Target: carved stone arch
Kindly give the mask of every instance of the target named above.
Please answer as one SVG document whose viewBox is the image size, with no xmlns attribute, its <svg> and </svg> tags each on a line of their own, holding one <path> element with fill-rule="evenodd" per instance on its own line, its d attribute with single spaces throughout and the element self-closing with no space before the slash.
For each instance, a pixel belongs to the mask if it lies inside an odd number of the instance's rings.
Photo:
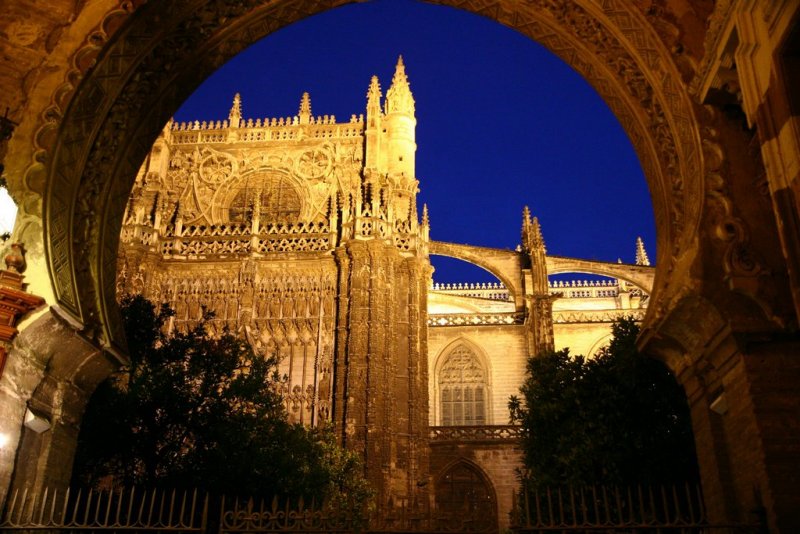
<svg viewBox="0 0 800 534">
<path fill-rule="evenodd" d="M 44 210 L 45 241 L 49 270 L 59 306 L 82 325 L 86 334 L 110 348 L 124 344 L 115 302 L 115 260 L 122 215 L 137 169 L 168 118 L 195 87 L 225 61 L 261 37 L 302 18 L 348 2 L 342 1 L 300 3 L 283 0 L 265 4 L 259 1 L 197 0 L 190 3 L 153 2 L 140 5 L 105 47 L 69 102 L 49 163 Z M 498 2 L 492 11 L 484 11 L 482 5 L 463 0 L 438 2 L 482 14 L 512 28 L 549 48 L 585 77 L 604 98 L 631 138 L 650 186 L 657 223 L 660 275 L 654 293 L 667 295 L 680 289 L 670 282 L 688 275 L 694 256 L 704 190 L 699 128 L 691 102 L 672 57 L 642 13 L 623 0 L 558 2 Z"/>
<path fill-rule="evenodd" d="M 699 363 L 707 347 L 717 345 L 725 340 L 732 341 L 730 325 L 713 303 L 704 297 L 697 295 L 687 295 L 679 300 L 673 309 L 660 324 L 657 332 L 645 326 L 639 340 L 639 346 L 646 346 L 648 353 L 662 361 L 673 374 L 682 382 L 681 374 L 692 371 Z M 705 367 L 704 372 L 712 369 Z"/>
<path fill-rule="evenodd" d="M 441 407 L 441 392 L 439 378 L 441 372 L 450 357 L 454 352 L 463 347 L 470 351 L 484 371 L 485 399 L 485 424 L 493 424 L 493 414 L 491 409 L 493 386 L 492 381 L 493 373 L 490 359 L 480 345 L 465 336 L 460 336 L 443 347 L 435 358 L 434 370 L 432 383 L 433 393 L 430 404 L 434 414 L 434 421 L 436 425 L 442 424 Z"/>
<path fill-rule="evenodd" d="M 453 519 L 470 520 L 479 519 L 485 521 L 487 525 L 497 525 L 497 497 L 494 485 L 484 469 L 477 462 L 465 457 L 458 457 L 449 462 L 434 478 L 435 501 L 437 516 L 446 516 L 452 513 Z M 468 485 L 472 481 L 472 497 L 460 493 L 469 491 Z M 471 480 L 465 480 L 465 475 L 472 475 Z M 457 476 L 460 480 L 454 480 Z"/>
<path fill-rule="evenodd" d="M 652 290 L 655 276 L 654 269 L 648 266 L 631 265 L 578 259 L 553 256 L 548 256 L 547 260 L 548 268 L 548 275 L 571 273 L 592 274 L 620 279 L 630 283 L 649 294 Z"/>
<path fill-rule="evenodd" d="M 593 343 L 585 356 L 588 358 L 594 358 L 603 347 L 607 346 L 610 342 L 613 336 L 609 333 L 603 335 Z"/>
<path fill-rule="evenodd" d="M 19 447 L 13 472 L 12 489 L 26 489 L 35 493 L 49 486 L 65 484 L 69 480 L 80 424 L 86 405 L 97 386 L 128 361 L 115 359 L 108 351 L 102 351 L 74 331 L 72 327 L 51 313 L 46 313 L 37 319 L 16 337 L 9 359 L 16 368 L 6 371 L 23 378 L 17 388 L 28 399 L 14 408 L 24 412 L 26 408 L 50 425 L 47 432 L 35 432 L 25 427 L 19 428 Z M 20 412 L 18 420 L 24 419 Z"/>
<path fill-rule="evenodd" d="M 511 300 L 515 302 L 516 308 L 521 308 L 523 299 L 522 282 L 520 275 L 520 254 L 513 251 L 442 242 L 432 241 L 429 246 L 431 255 L 436 255 L 448 257 L 466 262 L 487 271 L 500 280 L 509 291 Z"/>
</svg>

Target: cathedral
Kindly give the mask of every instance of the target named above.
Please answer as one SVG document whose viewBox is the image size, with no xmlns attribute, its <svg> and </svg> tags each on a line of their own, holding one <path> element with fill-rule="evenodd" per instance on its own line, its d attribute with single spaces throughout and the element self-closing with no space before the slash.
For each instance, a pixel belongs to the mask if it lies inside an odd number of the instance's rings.
<svg viewBox="0 0 800 534">
<path fill-rule="evenodd" d="M 123 220 L 117 270 L 117 294 L 142 294 L 153 301 L 169 303 L 176 312 L 168 328 L 185 332 L 209 310 L 213 330 L 227 328 L 245 337 L 257 352 L 279 357 L 287 413 L 292 420 L 308 425 L 333 424 L 341 442 L 364 456 L 368 478 L 378 492 L 378 504 L 433 501 L 440 509 L 462 504 L 467 494 L 484 513 L 506 518 L 521 458 L 515 446 L 517 429 L 508 425 L 508 396 L 517 393 L 525 374 L 525 358 L 544 350 L 565 347 L 590 356 L 608 341 L 611 321 L 623 315 L 643 319 L 655 272 L 639 239 L 635 266 L 547 255 L 539 221 L 524 208 L 520 246 L 514 251 L 432 241 L 427 207 L 416 204 L 420 184 L 415 171 L 415 102 L 401 57 L 384 98 L 377 76 L 369 82 L 365 112 L 340 123 L 331 115 L 313 115 L 309 93 L 303 94 L 297 115 L 278 118 L 244 118 L 240 95 L 235 96 L 227 121 L 168 122 L 139 171 Z M 496 275 L 498 283 L 434 284 L 430 255 L 444 255 L 472 263 Z M 549 281 L 548 273 L 593 273 L 592 281 Z"/>
<path fill-rule="evenodd" d="M 424 209 L 416 205 L 415 140 L 415 103 L 402 65 L 384 95 L 377 81 L 370 84 L 365 113 L 344 122 L 312 114 L 310 97 L 287 119 L 244 118 L 236 101 L 226 122 L 175 124 L 169 120 L 202 81 L 251 44 L 303 19 L 334 10 L 354 0 L 198 0 L 192 3 L 131 0 L 5 0 L 0 17 L 0 176 L 19 210 L 0 275 L 0 508 L 18 491 L 36 495 L 67 486 L 85 406 L 98 384 L 129 362 L 117 300 L 120 292 L 135 291 L 172 304 L 179 313 L 170 328 L 186 328 L 207 307 L 216 313 L 215 328 L 236 328 L 259 350 L 282 355 L 287 412 L 309 426 L 329 421 L 344 444 L 361 454 L 381 503 L 422 501 L 446 506 L 469 493 L 502 521 L 511 505 L 509 474 L 516 462 L 514 427 L 506 427 L 505 400 L 521 380 L 524 357 L 550 345 L 588 354 L 603 344 L 611 318 L 626 313 L 642 319 L 639 350 L 665 364 L 685 391 L 692 421 L 707 524 L 781 533 L 800 533 L 798 457 L 800 453 L 800 3 L 795 0 L 437 0 L 430 2 L 468 11 L 511 29 L 561 58 L 598 92 L 631 140 L 651 194 L 659 252 L 651 269 L 641 246 L 634 266 L 549 256 L 543 245 L 547 230 L 524 212 L 519 252 L 436 242 Z M 438 254 L 478 264 L 498 278 L 497 286 L 441 285 L 428 260 Z M 574 282 L 564 273 L 597 274 L 588 283 Z"/>
</svg>

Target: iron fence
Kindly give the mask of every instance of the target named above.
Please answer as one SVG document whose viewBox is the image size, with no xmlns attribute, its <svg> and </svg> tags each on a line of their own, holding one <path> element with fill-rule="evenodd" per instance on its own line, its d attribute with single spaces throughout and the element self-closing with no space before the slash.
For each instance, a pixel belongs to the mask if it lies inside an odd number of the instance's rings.
<svg viewBox="0 0 800 534">
<path fill-rule="evenodd" d="M 657 532 L 689 534 L 716 533 L 759 534 L 762 530 L 758 517 L 748 524 L 716 524 L 709 521 L 699 485 L 686 484 L 682 486 L 634 487 L 627 488 L 595 486 L 577 488 L 562 487 L 523 491 L 516 496 L 512 507 L 511 530 L 520 533 L 623 533 L 628 534 Z"/>
<path fill-rule="evenodd" d="M 454 532 L 497 533 L 495 518 L 401 504 L 369 515 L 334 509 L 330 504 L 275 498 L 268 500 L 215 497 L 196 491 L 118 489 L 111 491 L 44 491 L 40 494 L 16 492 L 9 497 L 0 516 L 0 532 L 36 531 L 97 533 L 116 532 L 154 532 L 214 534 L 255 534 L 279 532 L 312 533 L 413 533 L 417 534 Z M 750 524 L 716 524 L 709 521 L 699 487 L 687 485 L 681 487 L 619 488 L 598 487 L 568 488 L 523 491 L 516 495 L 512 507 L 510 531 L 521 533 L 672 533 L 691 534 L 712 533 L 758 534 L 762 532 L 763 517 L 755 517 Z"/>
<path fill-rule="evenodd" d="M 15 491 L 7 502 L 0 519 L 0 531 L 23 530 L 78 531 L 134 531 L 193 532 L 206 532 L 209 500 L 207 495 L 200 496 L 198 491 L 134 490 L 123 489 L 107 491 L 87 490 L 70 491 L 45 490 L 40 494 Z"/>
<path fill-rule="evenodd" d="M 13 493 L 0 516 L 0 532 L 36 531 L 97 533 L 114 532 L 155 532 L 217 534 L 252 534 L 282 532 L 305 533 L 412 533 L 416 534 L 458 532 L 492 533 L 497 531 L 497 525 L 485 517 L 460 516 L 412 507 L 405 503 L 390 507 L 389 511 L 376 512 L 367 517 L 366 513 L 338 510 L 328 504 L 310 501 L 274 498 L 270 501 L 221 497 L 214 497 L 197 491 L 137 490 L 118 489 L 109 491 L 45 491 L 40 495 L 26 491 Z"/>
</svg>

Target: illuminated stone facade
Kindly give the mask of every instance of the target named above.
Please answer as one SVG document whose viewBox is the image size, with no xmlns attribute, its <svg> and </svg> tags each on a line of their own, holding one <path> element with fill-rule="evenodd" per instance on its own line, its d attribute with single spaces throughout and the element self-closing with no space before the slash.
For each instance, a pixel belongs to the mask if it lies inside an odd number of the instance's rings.
<svg viewBox="0 0 800 534">
<path fill-rule="evenodd" d="M 116 288 L 119 294 L 140 293 L 157 302 L 168 302 L 176 312 L 168 328 L 185 332 L 209 310 L 215 314 L 210 326 L 220 333 L 225 327 L 246 337 L 258 352 L 279 356 L 287 413 L 295 421 L 310 425 L 332 420 L 343 443 L 363 453 L 370 477 L 381 493 L 380 503 L 421 497 L 441 474 L 429 467 L 428 427 L 507 425 L 507 398 L 519 390 L 527 356 L 558 345 L 593 353 L 608 337 L 612 319 L 627 314 L 642 318 L 654 275 L 640 242 L 639 266 L 547 257 L 539 222 L 524 209 L 521 248 L 512 251 L 430 242 L 426 207 L 418 214 L 415 168 L 415 104 L 401 58 L 384 101 L 377 77 L 368 84 L 366 113 L 338 123 L 332 115 L 312 115 L 310 95 L 303 94 L 297 115 L 283 118 L 245 119 L 238 94 L 225 121 L 168 123 L 139 171 L 123 221 Z M 429 254 L 457 256 L 496 273 L 504 283 L 433 285 Z M 619 277 L 590 282 L 548 282 L 548 269 L 565 272 L 571 265 L 579 271 Z M 476 480 L 493 480 L 478 461 Z M 518 456 L 501 468 L 512 478 Z"/>
<path fill-rule="evenodd" d="M 798 2 L 791 0 L 603 0 L 492 0 L 438 0 L 434 2 L 479 14 L 517 31 L 561 57 L 596 89 L 627 133 L 637 153 L 651 193 L 658 237 L 656 274 L 639 344 L 646 353 L 664 362 L 684 388 L 690 408 L 708 518 L 716 524 L 752 523 L 759 510 L 770 533 L 800 532 L 796 459 L 800 453 L 800 342 L 797 335 L 800 308 L 800 120 Z M 202 80 L 247 46 L 285 26 L 352 1 L 202 0 L 188 8 L 181 2 L 34 0 L 7 0 L 0 15 L 0 106 L 9 122 L 0 124 L 0 165 L 20 209 L 12 240 L 26 244 L 28 291 L 44 298 L 49 307 L 18 322 L 19 335 L 3 345 L 9 354 L 0 382 L 0 433 L 8 444 L 0 449 L 0 502 L 15 488 L 63 487 L 68 483 L 75 442 L 85 404 L 97 384 L 125 362 L 125 342 L 116 303 L 118 239 L 125 209 L 139 168 L 168 120 Z M 41 434 L 23 425 L 29 407 L 52 425 Z M 488 251 L 500 268 L 514 258 Z M 430 242 L 430 253 L 456 249 Z M 487 447 L 480 458 L 495 457 Z M 431 465 L 439 461 L 432 445 Z"/>
</svg>

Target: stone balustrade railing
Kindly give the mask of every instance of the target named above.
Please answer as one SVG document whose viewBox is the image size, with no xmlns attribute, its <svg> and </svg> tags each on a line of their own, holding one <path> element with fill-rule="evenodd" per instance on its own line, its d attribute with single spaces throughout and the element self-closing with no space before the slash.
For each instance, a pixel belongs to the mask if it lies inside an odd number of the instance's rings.
<svg viewBox="0 0 800 534">
<path fill-rule="evenodd" d="M 493 300 L 508 301 L 510 298 L 510 294 L 507 288 L 503 284 L 497 283 L 434 283 L 430 290 L 446 294 Z"/>
<path fill-rule="evenodd" d="M 513 313 L 475 314 L 432 314 L 428 316 L 428 325 L 433 327 L 456 326 L 482 326 L 511 325 L 524 324 L 525 314 L 512 312 Z"/>
<path fill-rule="evenodd" d="M 330 224 L 326 221 L 292 223 L 286 222 L 262 224 L 256 234 L 252 233 L 253 226 L 249 223 L 231 223 L 216 225 L 170 225 L 164 229 L 162 234 L 150 226 L 142 225 L 133 225 L 124 227 L 121 234 L 121 241 L 129 243 L 136 243 L 157 248 L 163 256 L 203 257 L 225 255 L 241 255 L 255 253 L 294 252 L 313 252 L 330 250 L 335 246 L 336 236 L 330 232 Z"/>
<path fill-rule="evenodd" d="M 431 442 L 438 442 L 493 441 L 517 441 L 521 438 L 522 427 L 515 425 L 484 425 L 482 426 L 435 426 L 429 427 L 429 437 Z"/>
<path fill-rule="evenodd" d="M 619 283 L 615 280 L 590 281 L 586 280 L 573 280 L 569 281 L 549 281 L 549 293 L 554 295 L 558 294 L 562 299 L 577 298 L 610 298 L 617 297 L 620 292 Z M 441 293 L 467 297 L 506 301 L 510 300 L 510 294 L 503 284 L 497 283 L 434 283 L 430 290 Z M 630 286 L 627 290 L 631 296 L 643 296 L 642 289 Z"/>
<path fill-rule="evenodd" d="M 309 123 L 301 124 L 298 117 L 254 119 L 242 120 L 238 127 L 231 127 L 228 120 L 218 121 L 203 121 L 173 122 L 170 127 L 170 135 L 172 144 L 220 143 L 227 141 L 234 132 L 236 141 L 254 142 L 292 140 L 303 138 L 319 139 L 360 137 L 364 130 L 364 115 L 352 115 L 348 123 L 337 123 L 334 115 L 324 115 L 310 118 Z"/>
</svg>

